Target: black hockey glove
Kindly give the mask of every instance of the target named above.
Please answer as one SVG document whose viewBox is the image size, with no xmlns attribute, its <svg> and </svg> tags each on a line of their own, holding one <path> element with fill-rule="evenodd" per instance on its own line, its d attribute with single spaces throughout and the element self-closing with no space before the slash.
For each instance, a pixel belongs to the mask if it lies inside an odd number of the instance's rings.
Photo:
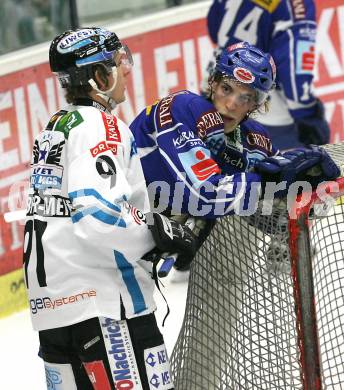
<svg viewBox="0 0 344 390">
<path fill-rule="evenodd" d="M 146 260 L 154 261 L 164 253 L 175 253 L 193 258 L 193 257 L 197 250 L 196 237 L 188 227 L 157 213 L 151 213 L 146 215 L 148 227 L 151 231 L 157 247 L 142 257 Z"/>
<path fill-rule="evenodd" d="M 308 117 L 296 119 L 295 121 L 298 128 L 299 139 L 303 144 L 308 145 L 313 144 L 317 145 L 321 145 L 329 143 L 330 137 L 330 130 L 329 125 L 325 118 L 324 106 L 321 101 L 317 98 L 317 103 L 315 107 L 315 111 L 313 115 Z"/>
<path fill-rule="evenodd" d="M 192 231 L 195 236 L 196 240 L 196 246 L 197 252 L 211 232 L 213 227 L 215 226 L 216 220 L 214 219 L 208 219 L 198 218 L 194 217 L 195 225 Z M 174 265 L 174 269 L 181 271 L 186 271 L 190 269 L 190 265 L 196 253 L 192 256 L 189 256 L 185 254 L 180 254 L 177 258 Z"/>
<path fill-rule="evenodd" d="M 288 151 L 284 153 L 280 156 L 270 157 L 257 163 L 255 170 L 262 175 L 262 195 L 264 193 L 267 182 L 286 182 L 286 189 L 276 193 L 276 197 L 283 197 L 287 195 L 288 189 L 291 184 L 296 181 L 308 181 L 314 190 L 320 182 L 336 179 L 340 174 L 340 169 L 324 149 L 316 146 L 312 146 L 308 148 L 300 148 Z"/>
</svg>

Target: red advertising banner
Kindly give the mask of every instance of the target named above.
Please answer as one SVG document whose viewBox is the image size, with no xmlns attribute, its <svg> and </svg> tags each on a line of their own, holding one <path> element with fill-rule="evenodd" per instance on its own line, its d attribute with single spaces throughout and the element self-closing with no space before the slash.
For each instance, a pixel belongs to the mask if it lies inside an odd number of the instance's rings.
<svg viewBox="0 0 344 390">
<path fill-rule="evenodd" d="M 344 14 L 344 0 L 333 0 L 321 1 L 316 1 L 318 26 L 317 29 L 317 44 L 316 48 L 317 54 L 317 58 L 315 70 L 315 86 L 317 96 L 325 103 L 326 115 L 331 127 L 331 142 L 338 142 L 344 139 L 344 42 L 344 32 L 343 28 Z"/>
<path fill-rule="evenodd" d="M 21 267 L 22 257 L 23 226 L 21 221 L 5 222 L 4 215 L 7 211 L 24 208 L 24 196 L 31 155 L 31 147 L 33 138 L 47 122 L 51 114 L 64 105 L 64 99 L 55 79 L 50 73 L 48 64 L 42 64 L 0 77 L 0 207 L 1 211 L 0 228 L 0 275 Z M 125 39 L 133 54 L 135 64 L 130 78 L 127 101 L 121 104 L 118 114 L 129 124 L 134 117 L 144 106 L 169 93 L 182 89 L 198 91 L 202 78 L 202 72 L 205 68 L 212 51 L 212 45 L 207 35 L 205 19 L 184 23 L 145 33 Z M 316 92 L 325 103 L 327 117 L 330 123 L 332 131 L 331 139 L 334 143 L 344 139 L 344 31 L 339 22 L 344 20 L 344 0 L 329 0 L 325 2 L 318 0 L 318 60 L 316 66 Z"/>
</svg>

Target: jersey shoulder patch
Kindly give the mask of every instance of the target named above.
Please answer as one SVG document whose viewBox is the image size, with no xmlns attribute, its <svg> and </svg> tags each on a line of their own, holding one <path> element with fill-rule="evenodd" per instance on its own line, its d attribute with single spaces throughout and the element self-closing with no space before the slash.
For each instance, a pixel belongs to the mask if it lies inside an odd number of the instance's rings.
<svg viewBox="0 0 344 390">
<path fill-rule="evenodd" d="M 69 112 L 62 116 L 60 120 L 57 123 L 55 130 L 63 133 L 66 139 L 68 139 L 70 131 L 74 128 L 81 124 L 84 120 L 82 116 L 79 111 L 75 111 Z"/>
</svg>

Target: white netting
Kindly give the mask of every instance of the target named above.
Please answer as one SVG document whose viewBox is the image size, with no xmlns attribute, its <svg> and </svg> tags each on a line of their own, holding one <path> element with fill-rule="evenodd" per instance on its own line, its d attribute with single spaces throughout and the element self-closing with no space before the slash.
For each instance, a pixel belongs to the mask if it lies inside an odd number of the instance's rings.
<svg viewBox="0 0 344 390">
<path fill-rule="evenodd" d="M 198 253 L 191 267 L 185 316 L 181 331 L 171 357 L 171 362 L 174 382 L 176 390 L 235 390 L 282 389 L 289 390 L 304 389 L 302 379 L 304 371 L 300 363 L 300 352 L 295 309 L 295 305 L 289 246 L 289 235 L 286 204 L 282 201 L 275 203 L 272 215 L 266 216 L 259 211 L 252 217 L 226 217 L 219 220 Z M 302 250 L 304 242 L 299 246 L 299 256 L 308 256 L 313 269 L 312 275 L 300 275 L 314 282 L 323 389 L 344 389 L 344 221 L 343 205 L 337 204 L 328 216 L 318 217 L 312 212 L 309 222 L 311 226 L 311 251 Z M 344 146 L 340 144 L 325 147 L 340 166 L 344 166 Z"/>
</svg>

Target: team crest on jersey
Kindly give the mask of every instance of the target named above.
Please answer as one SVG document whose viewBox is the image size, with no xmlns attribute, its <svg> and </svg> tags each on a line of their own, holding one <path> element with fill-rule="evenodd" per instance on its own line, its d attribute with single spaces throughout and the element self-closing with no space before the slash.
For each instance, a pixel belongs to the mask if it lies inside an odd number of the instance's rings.
<svg viewBox="0 0 344 390">
<path fill-rule="evenodd" d="M 281 0 L 250 0 L 254 3 L 258 5 L 262 8 L 269 12 L 269 13 L 273 13 L 279 4 Z"/>
<path fill-rule="evenodd" d="M 40 140 L 41 141 L 35 140 L 33 148 L 33 161 L 31 167 L 32 168 L 31 175 L 31 186 L 36 189 L 56 188 L 60 189 L 62 185 L 63 167 L 60 163 L 65 140 L 63 134 L 58 132 L 44 131 Z"/>
<path fill-rule="evenodd" d="M 236 79 L 240 82 L 249 84 L 254 82 L 255 78 L 253 74 L 247 69 L 240 67 L 238 67 L 234 69 L 233 74 Z"/>
</svg>

